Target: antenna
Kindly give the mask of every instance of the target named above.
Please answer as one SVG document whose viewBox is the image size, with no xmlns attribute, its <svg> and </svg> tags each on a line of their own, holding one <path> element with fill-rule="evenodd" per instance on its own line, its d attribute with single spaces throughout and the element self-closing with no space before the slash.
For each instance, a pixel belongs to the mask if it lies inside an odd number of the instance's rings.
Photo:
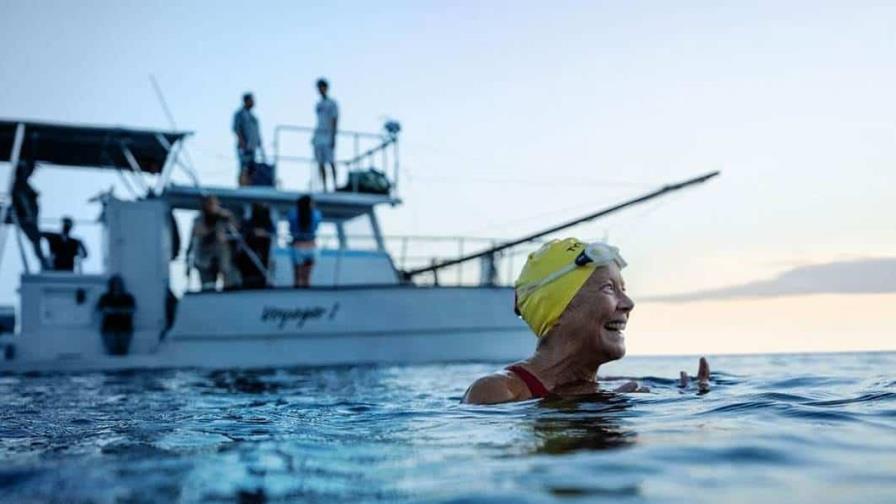
<svg viewBox="0 0 896 504">
<path fill-rule="evenodd" d="M 177 129 L 176 123 L 172 114 L 168 106 L 164 96 L 160 87 L 154 75 L 150 73 L 149 78 L 165 115 L 168 121 L 171 128 L 175 130 Z"/>
<path fill-rule="evenodd" d="M 172 130 L 178 130 L 176 122 L 162 91 L 154 75 L 149 73 L 149 78 L 164 113 Z M 192 160 L 186 145 L 183 142 L 180 151 L 183 152 L 186 164 L 180 162 L 175 155 L 173 162 L 177 165 L 182 167 L 192 182 L 194 186 L 201 189 L 197 173 L 193 165 Z"/>
</svg>

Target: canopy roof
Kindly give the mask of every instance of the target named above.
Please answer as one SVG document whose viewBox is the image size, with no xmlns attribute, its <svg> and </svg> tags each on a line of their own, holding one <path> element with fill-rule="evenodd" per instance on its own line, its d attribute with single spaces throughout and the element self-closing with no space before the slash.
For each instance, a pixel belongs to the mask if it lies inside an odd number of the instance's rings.
<svg viewBox="0 0 896 504">
<path fill-rule="evenodd" d="M 296 200 L 305 193 L 278 190 L 271 187 L 244 187 L 236 188 L 214 187 L 197 187 L 177 185 L 168 185 L 160 197 L 166 199 L 171 207 L 196 210 L 200 209 L 203 196 L 215 195 L 224 207 L 238 207 L 246 204 L 261 203 L 285 212 L 295 207 Z M 329 193 L 312 193 L 315 205 L 322 213 L 325 221 L 340 221 L 350 219 L 366 213 L 374 206 L 382 204 L 397 205 L 401 203 L 400 199 L 385 195 L 342 192 L 333 192 Z"/>
<path fill-rule="evenodd" d="M 63 166 L 93 167 L 100 168 L 131 169 L 125 153 L 125 148 L 130 151 L 141 170 L 147 173 L 158 174 L 165 165 L 170 147 L 192 133 L 136 129 L 120 127 L 109 127 L 47 123 L 19 120 L 0 119 L 0 161 L 10 162 L 18 124 L 24 124 L 25 131 L 20 158 Z"/>
</svg>

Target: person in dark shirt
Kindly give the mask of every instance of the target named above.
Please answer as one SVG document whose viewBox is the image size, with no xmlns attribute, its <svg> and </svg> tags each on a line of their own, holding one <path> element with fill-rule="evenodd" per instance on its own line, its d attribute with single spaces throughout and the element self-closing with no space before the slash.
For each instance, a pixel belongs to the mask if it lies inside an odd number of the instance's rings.
<svg viewBox="0 0 896 504">
<path fill-rule="evenodd" d="M 250 185 L 250 169 L 255 160 L 256 152 L 262 149 L 261 144 L 259 122 L 255 115 L 251 112 L 254 107 L 254 96 L 248 92 L 243 95 L 243 106 L 234 113 L 232 129 L 237 138 L 237 154 L 240 170 L 238 177 L 238 182 L 240 186 Z"/>
<path fill-rule="evenodd" d="M 113 275 L 108 282 L 107 292 L 102 295 L 98 301 L 97 308 L 101 315 L 101 332 L 104 345 L 108 353 L 112 355 L 126 355 L 133 335 L 133 317 L 136 307 L 134 298 L 125 288 L 123 278 L 119 275 Z"/>
<path fill-rule="evenodd" d="M 241 227 L 241 231 L 245 245 L 256 257 L 258 264 L 244 249 L 238 254 L 236 263 L 242 275 L 242 288 L 263 288 L 267 285 L 266 276 L 270 249 L 275 229 L 267 206 L 259 203 L 254 203 L 249 217 L 243 220 Z M 260 263 L 264 270 L 259 268 Z"/>
<path fill-rule="evenodd" d="M 76 259 L 82 260 L 87 257 L 87 250 L 81 241 L 71 236 L 70 234 L 74 224 L 72 218 L 67 216 L 62 219 L 62 233 L 42 233 L 42 236 L 47 240 L 52 258 L 52 262 L 53 270 L 60 271 L 74 271 L 75 267 Z"/>
</svg>

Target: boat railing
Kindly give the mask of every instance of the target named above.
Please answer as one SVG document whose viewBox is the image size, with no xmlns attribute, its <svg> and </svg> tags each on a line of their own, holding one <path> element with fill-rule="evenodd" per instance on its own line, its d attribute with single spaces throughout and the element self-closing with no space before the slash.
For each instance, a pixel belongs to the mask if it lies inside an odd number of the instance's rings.
<svg viewBox="0 0 896 504">
<path fill-rule="evenodd" d="M 509 286 L 513 284 L 528 255 L 542 244 L 543 240 L 528 243 L 474 260 L 459 263 L 424 274 L 415 276 L 412 282 L 422 285 L 458 286 Z M 403 272 L 444 262 L 476 251 L 490 248 L 504 242 L 505 239 L 455 236 L 449 237 L 431 237 L 404 236 L 400 237 L 390 237 L 399 251 L 395 256 L 397 269 Z"/>
<path fill-rule="evenodd" d="M 368 233 L 348 234 L 342 236 L 344 246 L 342 250 L 387 253 L 398 273 L 435 264 L 474 252 L 490 248 L 507 240 L 494 237 L 416 235 L 384 235 L 382 243 L 386 250 L 381 250 L 374 235 Z M 528 254 L 538 248 L 546 240 L 536 240 L 504 251 L 486 260 L 478 260 L 461 263 L 430 273 L 415 276 L 412 281 L 418 285 L 461 286 L 477 286 L 486 285 L 503 286 L 512 285 Z M 172 287 L 175 292 L 196 291 L 201 289 L 198 276 L 185 262 L 188 241 L 187 228 L 181 223 L 181 248 L 170 268 Z M 96 247 L 102 240 L 103 221 L 95 219 L 79 218 L 75 220 L 75 236 L 84 240 L 93 259 L 89 267 L 84 268 L 83 273 L 103 273 L 102 261 L 95 260 L 102 255 Z M 321 250 L 332 251 L 341 250 L 340 239 L 336 233 L 323 233 L 318 236 L 317 245 Z M 281 227 L 273 243 L 275 247 L 288 247 L 290 240 L 288 232 Z M 59 218 L 41 218 L 41 229 L 52 231 L 58 226 Z M 233 241 L 234 253 L 240 246 Z M 79 264 L 77 272 L 82 272 Z"/>
<path fill-rule="evenodd" d="M 487 237 L 414 235 L 383 235 L 383 242 L 398 273 L 439 263 L 477 251 L 487 249 L 504 242 L 503 238 Z M 414 276 L 413 283 L 420 285 L 459 286 L 503 286 L 512 285 L 528 254 L 537 249 L 546 240 L 536 240 L 479 260 L 462 262 L 430 273 Z M 372 249 L 375 245 L 374 237 L 369 235 L 348 235 L 346 238 L 353 248 L 362 247 L 366 244 Z M 338 246 L 338 236 L 319 236 L 319 244 L 323 249 Z"/>
<path fill-rule="evenodd" d="M 385 175 L 390 184 L 390 195 L 397 195 L 400 169 L 398 135 L 400 128 L 399 122 L 389 121 L 384 124 L 382 132 L 376 133 L 339 129 L 336 135 L 335 164 L 349 173 L 373 169 Z M 311 143 L 316 128 L 306 126 L 282 124 L 274 127 L 273 150 L 273 163 L 278 166 L 282 162 L 304 164 L 308 166 L 307 188 L 312 191 L 318 178 L 318 168 Z M 358 193 L 358 178 L 350 178 L 345 188 Z"/>
<path fill-rule="evenodd" d="M 318 234 L 317 245 L 324 254 L 342 251 L 386 254 L 390 257 L 399 281 L 404 271 L 433 264 L 475 251 L 489 248 L 504 241 L 498 238 L 480 237 L 409 235 L 385 235 L 382 240 L 385 250 L 379 249 L 375 236 L 368 234 L 346 234 L 341 237 L 346 247 L 340 248 L 340 237 L 336 234 Z M 418 275 L 413 278 L 414 285 L 451 287 L 462 286 L 511 286 L 528 254 L 536 249 L 543 241 L 536 241 L 507 250 L 486 260 L 480 260 L 461 263 L 427 274 Z M 172 264 L 172 286 L 176 292 L 202 290 L 198 277 L 184 261 L 185 257 L 183 251 Z M 272 246 L 283 249 L 289 247 L 289 234 L 277 233 Z M 268 263 L 269 273 L 273 273 L 273 263 Z M 183 279 L 174 278 L 184 271 Z M 352 260 L 343 257 L 339 260 Z"/>
</svg>

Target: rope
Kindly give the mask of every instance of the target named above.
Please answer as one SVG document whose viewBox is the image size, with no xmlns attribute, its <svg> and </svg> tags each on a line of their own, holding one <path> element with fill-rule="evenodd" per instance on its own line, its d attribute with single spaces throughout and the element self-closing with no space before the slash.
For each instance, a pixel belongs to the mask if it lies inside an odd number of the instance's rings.
<svg viewBox="0 0 896 504">
<path fill-rule="evenodd" d="M 447 176 L 417 176 L 413 177 L 415 181 L 428 181 L 444 183 L 465 184 L 473 183 L 492 184 L 509 184 L 547 186 L 614 186 L 637 187 L 652 187 L 656 185 L 652 183 L 632 181 L 615 180 L 563 178 L 563 180 L 551 179 L 485 178 L 449 177 Z"/>
<path fill-rule="evenodd" d="M 528 216 L 497 224 L 492 224 L 483 227 L 477 228 L 472 231 L 468 231 L 462 234 L 477 234 L 483 231 L 496 228 L 505 228 L 511 225 L 527 222 L 531 223 L 536 220 L 565 213 L 583 208 L 589 208 L 594 206 L 594 200 L 593 199 L 585 203 L 583 203 L 572 206 Z"/>
</svg>

